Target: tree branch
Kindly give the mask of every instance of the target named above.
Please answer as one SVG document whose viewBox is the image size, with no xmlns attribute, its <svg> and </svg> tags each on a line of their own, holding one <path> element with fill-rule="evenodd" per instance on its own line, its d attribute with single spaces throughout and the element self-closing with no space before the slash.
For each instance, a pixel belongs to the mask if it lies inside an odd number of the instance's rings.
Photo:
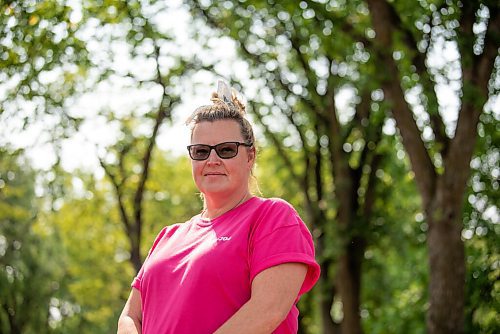
<svg viewBox="0 0 500 334">
<path fill-rule="evenodd" d="M 445 168 L 445 176 L 444 181 L 449 189 L 454 189 L 453 194 L 458 195 L 463 194 L 470 171 L 469 164 L 474 151 L 477 134 L 477 127 L 480 115 L 488 98 L 488 83 L 493 71 L 500 36 L 500 17 L 497 10 L 490 10 L 491 16 L 485 38 L 485 46 L 482 54 L 475 56 L 472 49 L 467 50 L 464 46 L 474 47 L 470 41 L 475 38 L 472 28 L 475 19 L 477 7 L 466 7 L 461 21 L 464 25 L 460 42 L 462 55 L 465 60 L 469 59 L 473 62 L 468 66 L 463 62 L 463 99 L 454 138 L 450 146 L 450 151 L 444 162 Z"/>
<path fill-rule="evenodd" d="M 109 178 L 115 190 L 115 194 L 118 202 L 119 210 L 121 218 L 127 232 L 130 233 L 131 227 L 130 220 L 126 210 L 123 198 L 122 188 L 115 175 L 101 157 L 98 157 L 101 167 L 104 169 L 105 173 Z"/>
<path fill-rule="evenodd" d="M 382 60 L 386 67 L 386 71 L 387 75 L 382 82 L 382 86 L 388 98 L 392 103 L 392 111 L 398 127 L 400 131 L 405 148 L 408 153 L 420 192 L 425 206 L 430 202 L 434 193 L 436 178 L 436 173 L 433 164 L 422 140 L 420 132 L 413 117 L 413 114 L 404 97 L 404 93 L 400 85 L 399 70 L 392 56 L 392 50 L 394 50 L 393 39 L 393 32 L 399 30 L 395 24 L 396 19 L 389 4 L 383 0 L 367 0 L 377 38 L 382 47 L 377 54 Z"/>
<path fill-rule="evenodd" d="M 484 40 L 484 49 L 482 54 L 478 58 L 475 68 L 477 69 L 476 84 L 485 97 L 488 95 L 488 83 L 494 68 L 495 60 L 498 55 L 498 48 L 500 44 L 500 15 L 498 6 L 495 8 L 490 8 L 490 17 Z"/>
<path fill-rule="evenodd" d="M 335 105 L 335 100 L 334 91 L 330 90 L 327 95 L 328 103 L 328 109 L 329 120 L 328 124 L 329 128 L 329 140 L 330 138 L 329 148 L 333 169 L 332 167 L 333 178 L 335 182 L 349 182 L 351 175 L 351 169 L 348 163 L 348 155 L 343 150 L 343 139 L 341 133 L 341 127 L 339 122 Z M 345 189 L 338 189 L 338 193 L 344 193 Z M 350 211 L 350 206 L 346 206 L 346 210 Z"/>
<path fill-rule="evenodd" d="M 255 116 L 259 122 L 264 128 L 265 134 L 270 138 L 277 150 L 279 155 L 285 164 L 287 168 L 293 179 L 299 179 L 299 178 L 295 171 L 292 163 L 282 144 L 282 142 L 277 138 L 276 134 L 269 130 L 268 126 L 263 122 L 263 116 L 258 112 L 254 102 L 246 102 L 251 106 Z"/>
<path fill-rule="evenodd" d="M 418 43 L 412 31 L 405 25 L 403 23 L 397 12 L 394 8 L 391 3 L 387 3 L 388 9 L 393 20 L 393 25 L 399 28 L 403 36 L 402 40 L 405 44 L 410 52 L 412 64 L 415 66 L 416 72 L 420 77 L 424 95 L 427 97 L 427 109 L 430 119 L 430 125 L 434 133 L 436 142 L 440 144 L 438 147 L 440 152 L 444 157 L 447 153 L 449 143 L 449 139 L 446 134 L 444 122 L 438 110 L 439 105 L 434 87 L 434 82 L 430 72 L 429 72 L 425 63 L 428 47 L 424 53 L 420 52 L 418 47 Z M 446 7 L 444 3 L 442 7 Z"/>
<path fill-rule="evenodd" d="M 376 176 L 376 172 L 382 160 L 382 154 L 375 154 L 372 159 L 370 166 L 370 171 L 367 184 L 364 198 L 363 211 L 363 217 L 367 218 L 371 216 L 376 198 L 376 182 L 377 178 Z"/>
</svg>

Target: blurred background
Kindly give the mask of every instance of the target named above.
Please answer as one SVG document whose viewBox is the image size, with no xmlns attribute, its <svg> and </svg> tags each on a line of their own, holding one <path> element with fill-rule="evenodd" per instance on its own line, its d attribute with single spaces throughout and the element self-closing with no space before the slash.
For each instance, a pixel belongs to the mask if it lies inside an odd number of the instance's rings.
<svg viewBox="0 0 500 334">
<path fill-rule="evenodd" d="M 226 80 L 241 94 L 257 133 L 259 154 L 256 174 L 262 197 L 281 197 L 294 204 L 312 232 L 323 274 L 314 289 L 300 300 L 300 333 L 329 334 L 390 333 L 500 333 L 500 219 L 499 208 L 500 30 L 498 1 L 417 0 L 211 1 L 25 0 L 0 2 L 0 333 L 114 333 L 134 275 L 139 269 L 156 234 L 163 226 L 185 221 L 201 210 L 202 204 L 193 183 L 185 147 L 189 142 L 189 130 L 183 123 L 196 107 L 207 104 L 219 78 Z"/>
</svg>

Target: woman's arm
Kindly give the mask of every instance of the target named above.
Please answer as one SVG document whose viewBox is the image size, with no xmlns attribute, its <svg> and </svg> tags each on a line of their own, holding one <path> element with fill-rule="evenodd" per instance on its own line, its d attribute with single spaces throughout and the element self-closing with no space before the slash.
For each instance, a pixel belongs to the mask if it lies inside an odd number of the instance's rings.
<svg viewBox="0 0 500 334">
<path fill-rule="evenodd" d="M 221 327 L 213 334 L 245 333 L 260 334 L 270 334 L 274 330 L 284 321 L 295 301 L 306 276 L 308 268 L 306 264 L 300 263 L 285 263 L 267 269 L 258 274 L 254 279 L 252 283 L 251 296 L 250 300 L 246 303 Z"/>
<path fill-rule="evenodd" d="M 141 334 L 142 332 L 141 326 L 142 322 L 142 308 L 141 295 L 140 291 L 133 287 L 132 290 L 118 321 L 118 327 L 117 334 Z"/>
</svg>

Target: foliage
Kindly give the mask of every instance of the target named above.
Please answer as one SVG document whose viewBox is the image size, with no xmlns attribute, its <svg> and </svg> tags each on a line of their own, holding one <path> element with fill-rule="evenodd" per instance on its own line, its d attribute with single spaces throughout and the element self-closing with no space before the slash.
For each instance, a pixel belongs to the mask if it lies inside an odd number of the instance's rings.
<svg viewBox="0 0 500 334">
<path fill-rule="evenodd" d="M 51 332 L 51 326 L 54 319 L 53 307 L 54 297 L 59 294 L 61 289 L 60 282 L 63 278 L 64 272 L 61 259 L 58 255 L 61 248 L 54 237 L 37 233 L 34 228 L 39 212 L 39 208 L 35 195 L 35 172 L 28 167 L 22 159 L 22 152 L 1 148 L 0 153 L 0 332 L 5 333 L 29 333 Z"/>
<path fill-rule="evenodd" d="M 202 210 L 202 201 L 192 179 L 190 163 L 187 157 L 177 157 L 168 152 L 158 150 L 155 158 L 155 163 L 152 167 L 150 179 L 148 181 L 145 208 L 146 215 L 145 220 L 143 250 L 142 254 L 146 254 L 156 236 L 164 226 L 184 222 Z"/>
<path fill-rule="evenodd" d="M 381 147 L 389 152 L 376 175 L 390 191 L 377 194 L 375 214 L 371 242 L 364 255 L 365 259 L 363 270 L 363 294 L 361 310 L 363 321 L 363 327 L 366 333 L 425 333 L 425 311 L 427 299 L 427 286 L 428 280 L 427 255 L 425 247 L 427 226 L 420 208 L 420 202 L 414 182 L 414 175 L 408 172 L 409 166 L 409 161 L 403 150 L 402 146 L 395 137 L 386 137 Z"/>
<path fill-rule="evenodd" d="M 82 23 L 75 9 L 59 1 L 3 1 L 0 5 L 0 62 L 0 119 L 13 130 L 20 131 L 30 128 L 36 119 L 51 125 L 58 124 L 58 128 L 50 134 L 50 140 L 60 139 L 69 136 L 79 126 L 81 119 L 68 112 L 67 106 L 72 102 L 71 97 L 85 88 L 84 80 L 89 64 L 87 57 L 88 53 L 85 43 L 77 36 Z"/>
<path fill-rule="evenodd" d="M 68 294 L 65 299 L 60 300 L 60 304 L 69 308 L 68 317 L 57 324 L 60 332 L 103 333 L 114 326 L 126 296 L 123 288 L 130 282 L 133 271 L 127 261 L 127 243 L 112 203 L 109 199 L 109 193 L 100 181 L 89 175 L 75 173 L 57 176 L 69 180 L 66 196 L 60 201 L 56 212 L 45 215 L 44 226 L 58 232 L 64 252 L 65 260 L 65 282 Z"/>
<path fill-rule="evenodd" d="M 483 114 L 479 128 L 479 137 L 476 156 L 471 163 L 472 173 L 466 199 L 467 200 L 464 212 L 464 228 L 462 235 L 465 240 L 468 271 L 467 272 L 467 289 L 466 322 L 467 332 L 490 333 L 497 333 L 500 329 L 500 319 L 498 312 L 500 305 L 500 285 L 498 284 L 500 276 L 499 266 L 500 262 L 500 252 L 498 241 L 500 235 L 499 218 L 499 195 L 498 168 L 500 140 L 499 131 L 499 114 L 491 111 Z"/>
<path fill-rule="evenodd" d="M 71 301 L 76 307 L 72 317 L 63 321 L 60 326 L 74 332 L 78 327 L 78 333 L 106 333 L 115 328 L 119 314 L 130 291 L 130 284 L 136 272 L 129 261 L 130 248 L 116 204 L 112 188 L 106 180 L 100 180 L 90 175 L 82 173 L 78 175 L 66 175 L 71 181 L 73 190 L 67 194 L 64 203 L 56 213 L 50 216 L 52 226 L 59 229 L 67 255 L 68 290 Z M 160 229 L 167 225 L 185 221 L 200 210 L 200 204 L 190 174 L 186 158 L 176 158 L 162 151 L 157 151 L 145 195 L 145 210 L 142 254 L 146 254 Z"/>
</svg>

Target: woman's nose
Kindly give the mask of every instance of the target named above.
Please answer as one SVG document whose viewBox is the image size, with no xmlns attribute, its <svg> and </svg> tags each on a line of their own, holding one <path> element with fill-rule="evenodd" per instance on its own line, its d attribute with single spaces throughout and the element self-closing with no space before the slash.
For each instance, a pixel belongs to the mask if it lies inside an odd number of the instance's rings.
<svg viewBox="0 0 500 334">
<path fill-rule="evenodd" d="M 209 157 L 207 159 L 207 163 L 210 164 L 219 164 L 221 163 L 220 158 L 217 154 L 214 148 L 210 152 Z"/>
</svg>

